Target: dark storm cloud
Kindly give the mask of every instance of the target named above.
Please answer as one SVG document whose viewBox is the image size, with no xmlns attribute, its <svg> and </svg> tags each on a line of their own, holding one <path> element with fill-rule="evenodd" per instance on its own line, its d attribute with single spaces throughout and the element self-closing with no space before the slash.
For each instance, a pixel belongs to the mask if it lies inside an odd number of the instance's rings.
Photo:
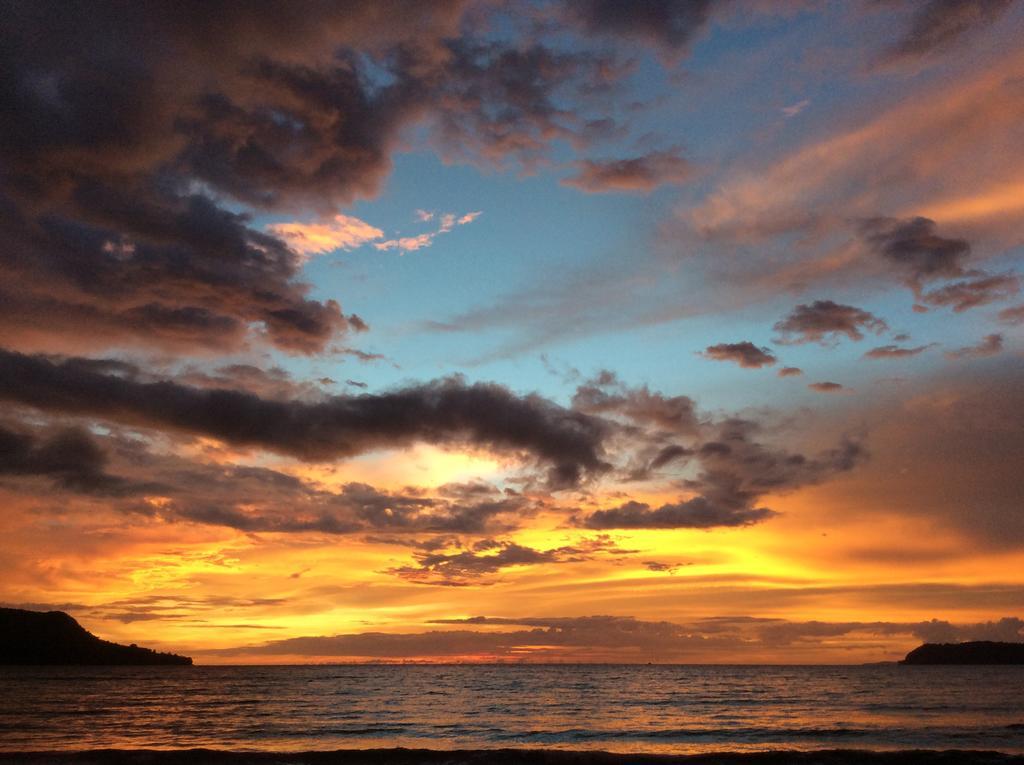
<svg viewBox="0 0 1024 765">
<path fill-rule="evenodd" d="M 748 341 L 734 343 L 723 343 L 707 347 L 700 355 L 710 359 L 722 361 L 732 361 L 744 368 L 758 368 L 775 364 L 778 360 L 768 347 L 759 347 Z"/>
<path fill-rule="evenodd" d="M 0 294 L 0 323 L 33 341 L 47 334 L 80 345 L 125 343 L 233 348 L 256 332 L 284 350 L 310 354 L 358 322 L 344 318 L 336 301 L 308 300 L 305 287 L 295 281 L 299 263 L 281 242 L 247 226 L 247 217 L 220 208 L 210 197 L 189 190 L 200 185 L 250 204 L 274 205 L 306 199 L 332 204 L 375 191 L 390 165 L 386 149 L 403 116 L 392 91 L 372 92 L 348 63 L 331 61 L 334 46 L 359 40 L 372 45 L 453 28 L 456 4 L 438 3 L 397 12 L 385 3 L 315 4 L 296 14 L 275 3 L 249 7 L 215 2 L 198 6 L 42 3 L 5 3 L 0 62 L 7 76 L 0 92 L 0 156 L 5 168 L 0 195 L 5 221 L 0 231 L 0 274 L 19 289 Z"/>
<path fill-rule="evenodd" d="M 893 344 L 877 347 L 866 352 L 863 357 L 870 359 L 888 359 L 912 357 L 922 353 L 936 344 L 933 343 L 914 347 L 903 347 Z"/>
<path fill-rule="evenodd" d="M 589 193 L 628 192 L 649 193 L 664 185 L 680 183 L 688 178 L 692 172 L 690 164 L 675 150 L 651 153 L 631 158 L 601 161 L 597 160 L 583 160 L 575 163 L 576 174 L 561 180 L 563 185 L 574 187 Z"/>
<path fill-rule="evenodd" d="M 248 227 L 246 217 L 221 209 L 205 196 L 168 194 L 128 182 L 115 187 L 82 182 L 76 196 L 45 215 L 26 217 L 23 210 L 13 210 L 0 227 L 0 267 L 6 286 L 0 288 L 0 322 L 11 336 L 35 340 L 37 336 L 56 335 L 74 346 L 120 342 L 169 347 L 229 349 L 258 334 L 286 352 L 309 353 L 321 350 L 330 339 L 352 328 L 337 302 L 309 300 L 306 287 L 296 282 L 298 258 L 280 241 Z"/>
<path fill-rule="evenodd" d="M 946 358 L 951 360 L 981 358 L 993 356 L 1002 352 L 1004 341 L 1002 334 L 997 333 L 993 333 L 986 336 L 980 341 L 976 345 L 964 347 L 949 351 L 945 353 Z"/>
<path fill-rule="evenodd" d="M 118 177 L 165 167 L 251 201 L 276 202 L 290 195 L 339 203 L 375 186 L 388 167 L 386 144 L 401 114 L 401 99 L 395 90 L 364 83 L 347 50 L 357 45 L 369 52 L 416 41 L 428 48 L 456 28 L 461 2 L 408 3 L 356 1 L 340 5 L 316 2 L 304 7 L 302 14 L 276 2 L 249 6 L 214 1 L 200 6 L 70 3 L 5 3 L 4 64 L 9 76 L 2 124 L 13 180 L 22 190 L 40 192 L 42 181 L 74 183 L 76 172 Z"/>
<path fill-rule="evenodd" d="M 989 25 L 998 19 L 1011 4 L 1011 0 L 928 0 L 928 2 L 912 4 L 916 10 L 909 27 L 900 39 L 890 47 L 885 56 L 887 60 L 913 59 L 939 52 L 951 46 L 974 30 Z"/>
<path fill-rule="evenodd" d="M 965 240 L 940 237 L 936 232 L 937 226 L 933 220 L 921 216 L 910 219 L 874 218 L 862 221 L 861 232 L 867 243 L 880 255 L 901 272 L 910 283 L 917 284 L 939 278 L 957 277 L 964 275 L 963 262 L 970 254 L 970 244 Z"/>
<path fill-rule="evenodd" d="M 1020 278 L 1013 274 L 1004 274 L 990 275 L 979 272 L 975 277 L 943 286 L 930 291 L 921 293 L 918 298 L 921 302 L 935 306 L 951 306 L 958 313 L 977 307 L 1012 298 L 1020 292 Z"/>
<path fill-rule="evenodd" d="M 336 299 L 312 299 L 298 278 L 302 259 L 280 240 L 253 228 L 247 215 L 227 208 L 227 199 L 248 207 L 287 210 L 309 205 L 324 213 L 377 193 L 391 166 L 391 154 L 404 128 L 425 123 L 438 143 L 475 161 L 537 160 L 558 137 L 584 146 L 591 122 L 565 99 L 609 87 L 618 74 L 612 61 L 596 54 L 555 52 L 540 44 L 506 45 L 457 37 L 462 2 L 409 3 L 357 1 L 341 4 L 313 2 L 298 12 L 276 3 L 249 5 L 213 2 L 199 6 L 4 2 L 0 60 L 5 76 L 0 98 L 0 282 L 0 323 L 22 350 L 140 345 L 182 349 L 234 350 L 258 339 L 291 353 L 317 353 L 348 331 L 366 330 L 363 318 L 343 314 Z"/>
<path fill-rule="evenodd" d="M 67 428 L 45 436 L 34 433 L 8 429 L 0 424 L 0 476 L 46 477 L 58 488 L 89 494 L 116 496 L 140 491 L 140 487 L 106 472 L 107 456 L 87 432 L 79 428 Z"/>
<path fill-rule="evenodd" d="M 708 22 L 714 4 L 713 0 L 646 0 L 640 3 L 625 3 L 614 0 L 580 0 L 564 4 L 566 16 L 585 32 L 594 35 L 628 38 L 660 49 L 667 54 L 676 55 L 685 50 Z"/>
<path fill-rule="evenodd" d="M 314 461 L 349 457 L 374 449 L 404 446 L 416 441 L 438 443 L 463 442 L 497 450 L 527 452 L 551 467 L 551 481 L 566 486 L 607 469 L 601 457 L 606 424 L 582 412 L 565 409 L 536 395 L 519 397 L 500 385 L 479 383 L 470 385 L 454 377 L 379 395 L 333 396 L 314 402 L 267 399 L 239 390 L 194 388 L 174 382 L 141 382 L 89 370 L 73 361 L 57 361 L 0 350 L 0 398 L 48 411 L 91 416 L 147 427 L 164 428 L 213 437 L 238 446 L 253 446 Z"/>
<path fill-rule="evenodd" d="M 775 324 L 774 328 L 782 336 L 775 341 L 784 344 L 797 344 L 815 342 L 824 345 L 837 341 L 840 334 L 856 341 L 863 339 L 865 330 L 879 335 L 888 329 L 886 322 L 867 311 L 848 305 L 838 304 L 830 300 L 817 300 L 810 304 L 798 304 L 789 315 Z"/>
<path fill-rule="evenodd" d="M 769 446 L 757 440 L 759 425 L 751 420 L 731 419 L 707 427 L 709 439 L 693 451 L 693 459 L 700 463 L 696 477 L 679 481 L 679 487 L 694 493 L 692 497 L 655 508 L 645 503 L 631 501 L 617 507 L 594 512 L 588 515 L 577 514 L 573 519 L 574 525 L 596 529 L 629 528 L 708 528 L 746 526 L 769 519 L 777 513 L 759 504 L 760 498 L 768 494 L 780 494 L 823 481 L 835 474 L 851 470 L 866 458 L 866 452 L 858 442 L 847 438 L 837 447 L 812 457 Z"/>
</svg>

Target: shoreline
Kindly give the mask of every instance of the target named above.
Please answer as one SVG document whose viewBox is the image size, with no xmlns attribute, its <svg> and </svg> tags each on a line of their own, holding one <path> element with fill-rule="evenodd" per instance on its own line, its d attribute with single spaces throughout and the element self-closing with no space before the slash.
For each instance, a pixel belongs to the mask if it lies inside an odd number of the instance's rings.
<svg viewBox="0 0 1024 765">
<path fill-rule="evenodd" d="M 250 752 L 203 749 L 160 750 L 144 749 L 104 749 L 100 750 L 0 752 L 0 765 L 628 765 L 784 765 L 850 765 L 857 762 L 875 765 L 957 765 L 962 762 L 983 765 L 1024 765 L 1024 754 L 1011 754 L 989 750 L 899 750 L 883 751 L 863 749 L 792 750 L 768 750 L 757 752 L 736 752 L 726 751 L 696 754 L 636 754 L 578 750 L 512 748 L 460 750 L 387 748 L 383 749 L 342 749 L 330 751 Z"/>
</svg>

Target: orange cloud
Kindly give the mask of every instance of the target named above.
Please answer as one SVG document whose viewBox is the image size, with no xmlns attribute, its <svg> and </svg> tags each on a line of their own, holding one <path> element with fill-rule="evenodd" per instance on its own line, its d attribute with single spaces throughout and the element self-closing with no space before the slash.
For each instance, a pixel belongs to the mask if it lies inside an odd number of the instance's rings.
<svg viewBox="0 0 1024 765">
<path fill-rule="evenodd" d="M 697 230 L 710 237 L 753 239 L 808 226 L 823 218 L 868 216 L 880 214 L 925 215 L 940 222 L 968 222 L 1016 215 L 1024 205 L 1024 163 L 1018 150 L 1019 126 L 1024 118 L 1024 101 L 1020 96 L 1024 55 L 1016 53 L 966 77 L 955 89 L 944 82 L 913 94 L 876 117 L 812 143 L 760 167 L 737 170 L 697 206 L 682 213 Z"/>
<path fill-rule="evenodd" d="M 340 249 L 352 249 L 385 236 L 383 231 L 355 217 L 338 213 L 330 222 L 316 223 L 305 223 L 297 222 L 272 224 L 268 226 L 267 230 L 284 240 L 292 250 L 306 257 L 330 252 Z"/>
</svg>

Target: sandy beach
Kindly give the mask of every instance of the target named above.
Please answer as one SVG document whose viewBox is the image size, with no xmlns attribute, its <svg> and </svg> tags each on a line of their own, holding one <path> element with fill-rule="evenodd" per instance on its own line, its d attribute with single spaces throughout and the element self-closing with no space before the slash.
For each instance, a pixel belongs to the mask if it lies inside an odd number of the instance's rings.
<svg viewBox="0 0 1024 765">
<path fill-rule="evenodd" d="M 235 752 L 201 749 L 168 751 L 142 750 L 100 750 L 77 752 L 33 752 L 0 754 L 0 765 L 627 765 L 789 765 L 852 765 L 859 762 L 874 765 L 958 765 L 962 763 L 976 763 L 980 765 L 1024 765 L 1024 756 L 988 751 L 946 750 L 870 751 L 866 750 L 772 751 L 749 753 L 724 752 L 693 755 L 662 755 L 527 749 L 466 750 L 392 749 L 340 750 L 325 752 Z"/>
</svg>

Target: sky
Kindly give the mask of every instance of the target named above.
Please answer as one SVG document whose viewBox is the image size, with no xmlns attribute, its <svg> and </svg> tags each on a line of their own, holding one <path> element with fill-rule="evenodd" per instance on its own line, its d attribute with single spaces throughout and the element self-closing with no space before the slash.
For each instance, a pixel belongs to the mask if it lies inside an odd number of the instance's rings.
<svg viewBox="0 0 1024 765">
<path fill-rule="evenodd" d="M 431 661 L 846 663 L 895 660 L 923 641 L 1024 640 L 1024 53 L 1024 3 L 1004 0 L 526 2 L 352 0 L 346 3 L 5 3 L 0 55 L 0 431 L 0 605 L 68 612 L 100 637 L 189 654 L 200 663 Z"/>
</svg>

